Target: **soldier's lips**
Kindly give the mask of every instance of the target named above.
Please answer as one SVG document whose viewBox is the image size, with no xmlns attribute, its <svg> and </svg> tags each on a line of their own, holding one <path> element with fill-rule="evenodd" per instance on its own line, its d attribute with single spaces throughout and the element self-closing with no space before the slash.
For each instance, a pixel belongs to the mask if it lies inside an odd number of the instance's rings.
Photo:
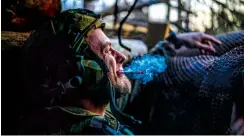
<svg viewBox="0 0 244 136">
<path fill-rule="evenodd" d="M 118 72 L 117 70 L 117 76 L 119 77 L 123 77 L 124 75 L 124 71 L 123 70 L 119 70 Z"/>
</svg>

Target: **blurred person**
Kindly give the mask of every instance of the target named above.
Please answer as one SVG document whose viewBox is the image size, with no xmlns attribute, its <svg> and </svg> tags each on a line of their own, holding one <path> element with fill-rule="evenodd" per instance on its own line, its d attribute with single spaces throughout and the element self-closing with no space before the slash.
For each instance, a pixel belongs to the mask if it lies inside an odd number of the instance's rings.
<svg viewBox="0 0 244 136">
<path fill-rule="evenodd" d="M 154 76 L 153 80 L 145 84 L 134 84 L 128 103 L 124 111 L 128 113 L 143 121 L 143 125 L 136 128 L 136 134 L 228 134 L 232 133 L 231 121 L 232 109 L 234 102 L 238 105 L 236 110 L 239 115 L 233 120 L 237 120 L 243 116 L 243 105 L 242 100 L 244 96 L 243 93 L 243 76 L 241 76 L 242 70 L 244 66 L 243 48 L 244 42 L 244 33 L 242 29 L 240 31 L 221 34 L 213 36 L 198 32 L 194 32 L 181 34 L 177 34 L 174 32 L 170 33 L 166 40 L 158 42 L 155 47 L 150 50 L 150 54 L 161 55 L 166 57 L 167 68 L 165 71 Z M 192 49 L 192 47 L 198 47 L 198 49 Z"/>
</svg>

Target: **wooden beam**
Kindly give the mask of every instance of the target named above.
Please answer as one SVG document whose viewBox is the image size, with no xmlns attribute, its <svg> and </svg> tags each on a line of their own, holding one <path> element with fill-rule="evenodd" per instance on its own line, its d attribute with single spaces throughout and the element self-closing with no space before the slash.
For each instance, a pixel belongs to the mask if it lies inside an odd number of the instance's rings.
<svg viewBox="0 0 244 136">
<path fill-rule="evenodd" d="M 30 32 L 16 32 L 6 31 L 2 31 L 1 34 L 1 42 L 2 44 L 1 49 L 4 50 L 10 48 L 14 46 L 18 46 L 19 47 L 23 46 L 24 43 L 28 38 L 30 34 Z"/>
</svg>

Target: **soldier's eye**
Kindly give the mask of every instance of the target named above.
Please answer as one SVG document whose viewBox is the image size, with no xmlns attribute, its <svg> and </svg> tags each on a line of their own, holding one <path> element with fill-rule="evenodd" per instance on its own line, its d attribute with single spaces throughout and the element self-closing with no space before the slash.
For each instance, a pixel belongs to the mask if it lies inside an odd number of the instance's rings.
<svg viewBox="0 0 244 136">
<path fill-rule="evenodd" d="M 111 52 L 111 48 L 110 47 L 106 47 L 104 51 L 106 53 L 110 53 Z"/>
</svg>

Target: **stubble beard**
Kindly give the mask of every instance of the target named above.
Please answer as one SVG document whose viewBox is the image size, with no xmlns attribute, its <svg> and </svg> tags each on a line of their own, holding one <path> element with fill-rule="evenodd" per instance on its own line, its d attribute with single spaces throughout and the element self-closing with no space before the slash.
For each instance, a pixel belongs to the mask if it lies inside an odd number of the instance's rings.
<svg viewBox="0 0 244 136">
<path fill-rule="evenodd" d="M 123 96 L 124 95 L 129 94 L 131 91 L 131 83 L 127 77 L 121 77 L 123 78 L 118 78 L 116 82 L 114 83 L 112 83 L 114 88 L 116 92 Z"/>
</svg>

